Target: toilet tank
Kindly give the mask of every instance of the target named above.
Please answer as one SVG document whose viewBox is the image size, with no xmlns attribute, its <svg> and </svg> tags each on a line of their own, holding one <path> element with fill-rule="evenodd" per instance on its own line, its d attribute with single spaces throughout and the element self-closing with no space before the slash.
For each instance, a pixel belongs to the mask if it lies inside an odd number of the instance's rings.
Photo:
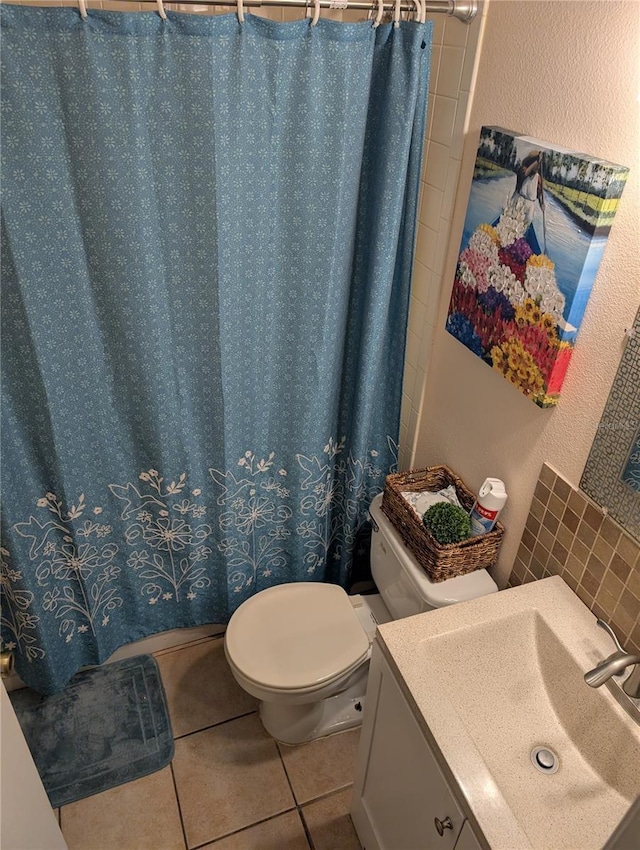
<svg viewBox="0 0 640 850">
<path fill-rule="evenodd" d="M 398 619 L 496 592 L 498 587 L 484 568 L 437 583 L 432 582 L 406 546 L 391 522 L 382 511 L 382 494 L 378 494 L 371 503 L 370 512 L 374 525 L 371 542 L 371 568 L 374 581 L 393 618 Z"/>
</svg>

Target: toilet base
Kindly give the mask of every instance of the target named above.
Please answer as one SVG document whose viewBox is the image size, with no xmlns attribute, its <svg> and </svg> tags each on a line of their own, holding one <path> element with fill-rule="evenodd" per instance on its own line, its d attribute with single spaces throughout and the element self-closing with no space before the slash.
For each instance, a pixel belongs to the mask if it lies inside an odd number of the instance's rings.
<svg viewBox="0 0 640 850">
<path fill-rule="evenodd" d="M 369 668 L 368 661 L 356 673 L 346 689 L 324 699 L 311 703 L 288 705 L 287 704 L 261 701 L 259 709 L 261 721 L 266 731 L 278 742 L 291 745 L 303 743 L 353 728 L 361 725 Z"/>
</svg>

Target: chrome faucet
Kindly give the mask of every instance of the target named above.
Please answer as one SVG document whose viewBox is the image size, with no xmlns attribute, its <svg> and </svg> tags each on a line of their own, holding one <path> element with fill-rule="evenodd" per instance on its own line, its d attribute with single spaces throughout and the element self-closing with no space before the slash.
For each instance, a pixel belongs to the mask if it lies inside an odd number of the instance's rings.
<svg viewBox="0 0 640 850">
<path fill-rule="evenodd" d="M 597 624 L 610 635 L 616 647 L 616 651 L 593 669 L 584 674 L 584 681 L 593 688 L 599 687 L 609 680 L 612 676 L 622 674 L 629 666 L 635 666 L 622 685 L 622 691 L 633 699 L 640 699 L 640 655 L 628 653 L 621 646 L 615 634 L 608 624 L 598 618 Z"/>
</svg>

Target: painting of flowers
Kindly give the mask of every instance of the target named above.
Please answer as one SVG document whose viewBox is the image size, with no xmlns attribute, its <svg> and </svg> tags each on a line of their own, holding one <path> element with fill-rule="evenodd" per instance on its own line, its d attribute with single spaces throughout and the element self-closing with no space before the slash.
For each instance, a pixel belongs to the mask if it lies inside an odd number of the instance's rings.
<svg viewBox="0 0 640 850">
<path fill-rule="evenodd" d="M 494 127 L 482 128 L 446 327 L 451 334 L 541 408 L 556 406 L 589 296 L 628 173 L 627 168 Z"/>
</svg>

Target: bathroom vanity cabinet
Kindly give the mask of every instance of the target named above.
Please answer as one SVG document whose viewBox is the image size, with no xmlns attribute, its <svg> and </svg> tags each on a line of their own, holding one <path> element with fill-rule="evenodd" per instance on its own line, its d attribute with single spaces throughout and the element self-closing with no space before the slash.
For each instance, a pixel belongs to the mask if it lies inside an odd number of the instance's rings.
<svg viewBox="0 0 640 850">
<path fill-rule="evenodd" d="M 351 814 L 362 845 L 367 850 L 480 850 L 489 847 L 484 838 L 478 838 L 459 801 L 444 775 L 424 732 L 418 721 L 376 639 L 373 649 Z"/>
</svg>

